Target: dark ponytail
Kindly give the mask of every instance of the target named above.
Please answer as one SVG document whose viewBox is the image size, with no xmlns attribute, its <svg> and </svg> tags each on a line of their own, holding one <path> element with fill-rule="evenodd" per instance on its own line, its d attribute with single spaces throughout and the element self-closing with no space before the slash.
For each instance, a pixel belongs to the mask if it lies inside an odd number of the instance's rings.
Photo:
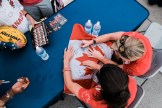
<svg viewBox="0 0 162 108">
<path fill-rule="evenodd" d="M 100 69 L 100 73 L 98 75 L 99 82 L 102 88 L 101 94 L 103 99 L 105 100 L 110 108 L 125 108 L 127 105 L 128 100 L 130 97 L 130 93 L 128 89 L 128 84 L 129 80 L 128 75 L 125 74 L 122 70 L 122 69 L 115 65 L 111 64 L 106 64 Z"/>
<path fill-rule="evenodd" d="M 125 108 L 126 105 L 127 107 L 127 102 L 130 97 L 130 94 L 128 90 L 124 90 L 119 93 L 119 97 L 117 99 L 116 97 L 118 104 L 117 106 L 116 104 L 116 108 Z"/>
</svg>

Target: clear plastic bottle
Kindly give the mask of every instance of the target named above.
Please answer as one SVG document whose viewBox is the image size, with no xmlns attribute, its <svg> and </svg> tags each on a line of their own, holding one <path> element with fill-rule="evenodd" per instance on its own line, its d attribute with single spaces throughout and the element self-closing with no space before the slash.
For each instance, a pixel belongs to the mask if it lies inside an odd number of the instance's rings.
<svg viewBox="0 0 162 108">
<path fill-rule="evenodd" d="M 85 28 L 84 26 L 85 31 L 89 34 L 91 34 L 92 27 L 92 23 L 91 20 L 88 20 L 85 24 Z"/>
<path fill-rule="evenodd" d="M 101 29 L 101 26 L 99 21 L 93 26 L 93 30 L 92 35 L 94 36 L 98 36 Z"/>
<path fill-rule="evenodd" d="M 37 46 L 36 49 L 36 54 L 40 56 L 43 60 L 48 60 L 49 56 L 46 52 L 44 48 L 40 47 Z"/>
</svg>

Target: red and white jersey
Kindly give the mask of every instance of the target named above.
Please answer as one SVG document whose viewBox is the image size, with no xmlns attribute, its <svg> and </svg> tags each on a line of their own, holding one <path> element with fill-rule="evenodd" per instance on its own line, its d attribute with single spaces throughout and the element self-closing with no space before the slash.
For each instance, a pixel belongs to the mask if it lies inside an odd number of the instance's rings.
<svg viewBox="0 0 162 108">
<path fill-rule="evenodd" d="M 2 2 L 0 8 L 0 25 L 6 25 L 11 26 L 18 29 L 19 30 L 23 33 L 27 32 L 29 30 L 29 26 L 30 24 L 28 20 L 26 18 L 22 12 L 23 8 L 23 7 L 19 2 L 18 0 L 2 0 Z"/>
</svg>

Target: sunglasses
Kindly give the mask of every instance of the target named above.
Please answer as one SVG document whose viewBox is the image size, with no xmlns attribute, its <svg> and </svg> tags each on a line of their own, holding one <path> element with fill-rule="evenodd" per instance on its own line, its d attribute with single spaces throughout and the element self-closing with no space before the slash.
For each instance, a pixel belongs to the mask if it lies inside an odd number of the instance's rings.
<svg viewBox="0 0 162 108">
<path fill-rule="evenodd" d="M 120 46 L 118 47 L 118 51 L 122 57 L 127 58 L 128 59 L 127 55 L 125 53 L 125 42 L 129 36 L 122 36 L 119 41 L 120 42 Z M 116 42 L 116 44 L 117 44 L 117 43 Z"/>
</svg>

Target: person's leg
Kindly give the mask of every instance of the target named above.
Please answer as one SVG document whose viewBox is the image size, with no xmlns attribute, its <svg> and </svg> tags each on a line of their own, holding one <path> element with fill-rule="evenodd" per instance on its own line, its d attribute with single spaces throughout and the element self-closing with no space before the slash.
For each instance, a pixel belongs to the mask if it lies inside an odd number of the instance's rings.
<svg viewBox="0 0 162 108">
<path fill-rule="evenodd" d="M 24 6 L 24 9 L 37 21 L 39 21 L 41 18 L 42 17 L 40 9 L 36 6 Z"/>
<path fill-rule="evenodd" d="M 38 6 L 41 11 L 41 12 L 44 18 L 45 17 L 49 17 L 53 14 L 53 10 L 50 0 L 43 0 L 43 1 L 35 5 L 36 6 Z"/>
</svg>

